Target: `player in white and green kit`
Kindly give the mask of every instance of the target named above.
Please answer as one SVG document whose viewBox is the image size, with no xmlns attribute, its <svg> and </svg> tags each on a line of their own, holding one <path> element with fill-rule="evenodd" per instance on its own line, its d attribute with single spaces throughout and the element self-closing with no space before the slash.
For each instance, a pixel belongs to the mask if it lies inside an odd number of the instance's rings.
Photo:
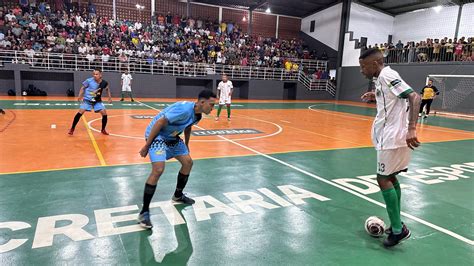
<svg viewBox="0 0 474 266">
<path fill-rule="evenodd" d="M 376 100 L 377 106 L 377 114 L 372 127 L 372 141 L 377 151 L 377 180 L 382 192 L 392 227 L 387 230 L 389 234 L 384 241 L 384 246 L 388 247 L 396 245 L 401 241 L 410 237 L 411 233 L 405 225 L 401 222 L 400 207 L 401 190 L 396 175 L 403 171 L 407 171 L 411 155 L 411 150 L 421 145 L 416 136 L 416 128 L 418 112 L 420 104 L 420 96 L 406 83 L 401 78 L 399 74 L 388 66 L 384 66 L 382 53 L 377 49 L 369 49 L 360 56 L 359 61 L 362 75 L 374 80 L 376 89 L 374 92 L 367 92 L 362 96 L 362 100 Z"/>
<path fill-rule="evenodd" d="M 233 85 L 231 81 L 229 80 L 226 74 L 222 74 L 222 80 L 218 85 L 217 90 L 217 94 L 219 102 L 219 105 L 216 118 L 216 122 L 219 118 L 223 105 L 226 105 L 227 109 L 227 118 L 230 122 L 231 116 L 231 99 L 233 91 Z"/>
</svg>

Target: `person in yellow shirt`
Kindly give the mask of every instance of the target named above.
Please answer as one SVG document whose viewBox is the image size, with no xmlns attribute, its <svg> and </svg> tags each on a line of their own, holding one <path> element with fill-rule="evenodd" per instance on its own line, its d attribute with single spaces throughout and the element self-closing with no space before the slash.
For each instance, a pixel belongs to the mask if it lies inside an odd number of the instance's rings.
<svg viewBox="0 0 474 266">
<path fill-rule="evenodd" d="M 425 104 L 426 106 L 426 112 L 423 118 L 427 118 L 429 114 L 431 105 L 433 101 L 433 100 L 439 93 L 438 89 L 434 86 L 433 85 L 433 81 L 429 80 L 427 85 L 421 90 L 422 99 L 419 112 L 419 117 L 421 117 Z"/>
<path fill-rule="evenodd" d="M 285 64 L 285 68 L 288 72 L 289 71 L 292 69 L 292 63 L 290 61 L 286 61 Z"/>
<path fill-rule="evenodd" d="M 226 33 L 227 25 L 224 21 L 220 24 L 220 30 L 221 34 Z"/>
<path fill-rule="evenodd" d="M 293 63 L 292 66 L 292 71 L 294 72 L 298 72 L 299 67 L 297 63 Z"/>
</svg>

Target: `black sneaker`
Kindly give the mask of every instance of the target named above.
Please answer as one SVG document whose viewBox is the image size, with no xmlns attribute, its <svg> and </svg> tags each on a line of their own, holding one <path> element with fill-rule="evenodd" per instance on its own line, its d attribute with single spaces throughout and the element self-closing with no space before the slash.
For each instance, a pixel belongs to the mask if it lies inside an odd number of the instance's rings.
<svg viewBox="0 0 474 266">
<path fill-rule="evenodd" d="M 401 233 L 396 235 L 392 233 L 383 241 L 383 245 L 386 247 L 390 247 L 394 246 L 398 244 L 402 241 L 409 238 L 411 235 L 411 233 L 406 226 L 403 226 L 402 231 Z"/>
<path fill-rule="evenodd" d="M 139 214 L 138 219 L 137 219 L 139 224 L 144 228 L 151 229 L 153 226 L 151 222 L 150 215 L 150 213 L 148 212 L 144 212 L 143 214 Z"/>
<path fill-rule="evenodd" d="M 189 205 L 191 205 L 195 203 L 195 200 L 191 199 L 193 198 L 190 198 L 183 194 L 181 197 L 176 197 L 173 195 L 172 199 L 174 202 L 181 203 Z"/>
<path fill-rule="evenodd" d="M 392 227 L 388 227 L 390 228 L 385 229 L 384 233 L 388 235 L 392 233 Z M 402 228 L 403 226 L 402 231 L 404 227 L 406 227 L 404 223 L 402 221 Z"/>
</svg>

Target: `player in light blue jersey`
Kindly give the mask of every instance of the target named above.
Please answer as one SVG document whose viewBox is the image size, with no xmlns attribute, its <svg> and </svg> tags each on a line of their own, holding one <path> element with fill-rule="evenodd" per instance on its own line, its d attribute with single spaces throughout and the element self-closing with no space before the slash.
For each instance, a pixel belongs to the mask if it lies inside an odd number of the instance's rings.
<svg viewBox="0 0 474 266">
<path fill-rule="evenodd" d="M 183 190 L 186 186 L 193 163 L 192 159 L 189 154 L 189 143 L 192 126 L 198 123 L 201 119 L 203 113 L 208 115 L 213 110 L 216 99 L 216 94 L 209 90 L 204 90 L 199 93 L 197 102 L 188 102 L 184 101 L 175 103 L 161 111 L 150 123 L 146 130 L 145 135 L 146 143 L 139 152 L 142 157 L 149 155 L 152 165 L 152 170 L 146 182 L 144 192 L 143 203 L 143 207 L 139 215 L 138 220 L 142 227 L 149 228 L 153 227 L 150 219 L 149 206 L 152 198 L 156 189 L 157 183 L 164 170 L 166 160 L 176 158 L 182 165 L 178 175 L 176 189 L 172 198 L 173 201 L 188 204 L 194 204 L 194 200 L 183 194 Z M 178 136 L 184 131 L 184 141 Z"/>
<path fill-rule="evenodd" d="M 107 123 L 107 113 L 101 97 L 104 92 L 104 90 L 108 93 L 109 103 L 113 102 L 112 101 L 111 94 L 109 89 L 108 82 L 102 79 L 102 71 L 99 69 L 95 69 L 93 72 L 93 77 L 87 79 L 83 82 L 79 93 L 78 100 L 81 104 L 78 112 L 75 116 L 70 130 L 68 134 L 73 135 L 75 128 L 81 117 L 85 111 L 90 111 L 93 109 L 96 113 L 100 112 L 102 116 L 102 126 L 101 133 L 105 135 L 109 135 L 105 128 Z"/>
</svg>

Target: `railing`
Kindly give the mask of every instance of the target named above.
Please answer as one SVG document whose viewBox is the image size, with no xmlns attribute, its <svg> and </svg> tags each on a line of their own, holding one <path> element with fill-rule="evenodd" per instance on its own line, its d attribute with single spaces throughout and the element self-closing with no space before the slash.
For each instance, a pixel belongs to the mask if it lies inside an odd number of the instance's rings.
<svg viewBox="0 0 474 266">
<path fill-rule="evenodd" d="M 86 70 L 90 71 L 96 68 L 110 72 L 120 72 L 127 69 L 132 73 L 140 73 L 160 75 L 166 75 L 190 77 L 203 77 L 214 74 L 219 75 L 226 73 L 230 79 L 255 79 L 270 80 L 297 81 L 301 82 L 310 90 L 323 90 L 327 91 L 333 95 L 335 94 L 334 88 L 328 87 L 330 82 L 324 79 L 316 80 L 309 78 L 301 71 L 288 70 L 281 68 L 275 68 L 248 66 L 194 63 L 136 58 L 127 58 L 127 60 L 122 60 L 118 57 L 111 57 L 105 61 L 101 59 L 97 60 L 90 60 L 85 56 L 77 54 L 42 53 L 19 51 L 10 51 L 0 50 L 0 66 L 6 63 L 27 64 L 32 68 L 37 69 L 60 70 L 69 70 L 73 71 Z M 312 64 L 314 69 L 326 70 L 327 61 L 301 61 Z"/>
<path fill-rule="evenodd" d="M 87 55 L 60 53 L 46 53 L 30 51 L 20 51 L 0 50 L 0 63 L 5 62 L 30 64 L 33 68 L 55 69 L 78 70 L 90 70 L 98 67 L 106 71 L 123 71 L 123 67 L 128 67 L 131 72 L 154 73 L 156 69 L 151 67 L 152 65 L 160 69 L 160 65 L 168 66 L 186 67 L 191 65 L 199 68 L 198 66 L 204 67 L 213 64 L 208 64 L 185 62 L 170 61 L 135 57 L 125 57 L 121 59 L 120 57 L 110 56 L 106 61 L 99 56 L 92 60 L 88 60 Z M 290 61 L 306 69 L 323 70 L 327 70 L 327 61 L 303 59 L 290 59 Z M 173 71 L 164 73 L 158 69 L 156 74 L 173 74 Z M 240 67 L 236 65 L 234 67 Z"/>
<path fill-rule="evenodd" d="M 422 46 L 399 49 L 387 49 L 383 51 L 386 63 L 428 63 L 451 62 L 474 62 L 473 44 L 464 44 L 461 49 L 456 50 L 456 43 L 453 47 L 443 46 L 436 49 L 432 46 Z"/>
<path fill-rule="evenodd" d="M 298 81 L 304 85 L 308 90 L 315 91 L 326 91 L 332 95 L 334 97 L 336 93 L 336 89 L 334 85 L 330 80 L 326 79 L 311 79 L 313 78 L 307 76 L 303 71 L 299 71 L 298 76 Z"/>
</svg>

